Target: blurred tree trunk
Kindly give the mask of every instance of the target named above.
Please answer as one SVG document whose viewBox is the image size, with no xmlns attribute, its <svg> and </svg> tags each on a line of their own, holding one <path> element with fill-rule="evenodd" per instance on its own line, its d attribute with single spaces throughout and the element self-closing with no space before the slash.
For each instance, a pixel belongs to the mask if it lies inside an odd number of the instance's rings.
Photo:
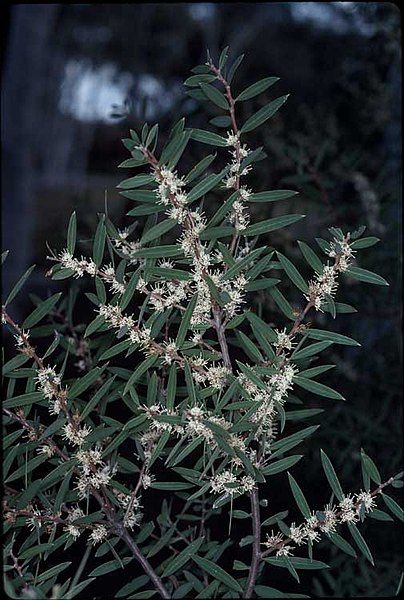
<svg viewBox="0 0 404 600">
<path fill-rule="evenodd" d="M 33 250 L 33 235 L 35 214 L 34 207 L 34 170 L 32 150 L 34 140 L 38 109 L 40 110 L 41 95 L 44 89 L 47 61 L 52 51 L 50 42 L 60 5 L 56 4 L 17 4 L 12 7 L 10 18 L 10 27 L 8 49 L 5 59 L 2 86 L 2 143 L 3 157 L 2 168 L 3 190 L 3 248 L 11 251 L 3 274 L 3 284 L 6 294 L 11 285 L 22 273 L 31 261 Z"/>
</svg>

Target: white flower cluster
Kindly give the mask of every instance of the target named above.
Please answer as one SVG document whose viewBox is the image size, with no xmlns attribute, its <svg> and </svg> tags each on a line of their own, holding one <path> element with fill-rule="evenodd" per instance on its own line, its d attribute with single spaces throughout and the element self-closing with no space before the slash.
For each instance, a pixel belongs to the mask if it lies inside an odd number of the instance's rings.
<svg viewBox="0 0 404 600">
<path fill-rule="evenodd" d="M 251 417 L 251 421 L 260 424 L 255 434 L 256 440 L 265 431 L 266 444 L 262 450 L 266 453 L 270 453 L 270 443 L 276 431 L 274 421 L 277 414 L 276 403 L 280 405 L 284 405 L 289 390 L 292 389 L 293 379 L 297 372 L 297 367 L 290 363 L 286 363 L 271 375 L 263 377 L 262 381 L 265 387 L 261 387 L 252 381 L 244 373 L 239 373 L 237 377 L 238 381 L 252 399 L 261 404 Z"/>
<path fill-rule="evenodd" d="M 106 539 L 108 536 L 108 532 L 107 528 L 103 525 L 97 523 L 94 527 L 92 532 L 89 537 L 89 541 L 94 545 L 99 543 Z"/>
<path fill-rule="evenodd" d="M 272 396 L 274 401 L 282 405 L 285 402 L 288 391 L 293 388 L 293 377 L 297 374 L 298 370 L 296 366 L 292 363 L 288 363 L 281 367 L 279 371 L 270 376 L 269 382 L 272 387 Z"/>
<path fill-rule="evenodd" d="M 216 365 L 208 366 L 208 361 L 200 356 L 190 357 L 190 366 L 194 368 L 193 375 L 194 382 L 204 384 L 209 383 L 209 385 L 217 389 L 221 389 L 226 382 L 231 373 L 232 372 L 223 365 Z"/>
<path fill-rule="evenodd" d="M 21 351 L 27 345 L 30 332 L 26 330 L 26 332 L 22 330 L 21 333 L 14 336 L 15 340 L 15 344 L 18 350 Z"/>
<path fill-rule="evenodd" d="M 290 528 L 289 538 L 296 546 L 300 546 L 309 542 L 313 543 L 318 542 L 321 538 L 321 533 L 331 534 L 335 532 L 338 524 L 349 522 L 354 523 L 358 521 L 361 508 L 362 506 L 366 514 L 373 509 L 376 503 L 373 497 L 369 492 L 363 491 L 356 495 L 349 494 L 342 499 L 337 506 L 327 505 L 323 511 L 318 511 L 314 513 L 301 524 L 297 526 L 293 522 Z M 276 556 L 290 556 L 295 547 L 287 544 L 283 534 L 279 533 L 274 535 L 273 531 L 267 538 L 263 545 L 270 549 L 279 547 L 276 552 Z"/>
<path fill-rule="evenodd" d="M 31 516 L 26 520 L 26 524 L 28 528 L 32 531 L 36 529 L 41 527 L 42 525 L 41 521 L 39 517 L 41 517 L 41 511 L 33 508 L 32 511 Z"/>
<path fill-rule="evenodd" d="M 49 401 L 49 409 L 50 413 L 58 415 L 62 409 L 62 402 L 66 400 L 67 392 L 60 389 L 61 383 L 61 377 L 56 372 L 55 367 L 44 367 L 37 370 L 37 375 L 35 379 L 38 383 L 38 386 L 40 390 Z"/>
<path fill-rule="evenodd" d="M 177 347 L 175 342 L 171 339 L 169 341 L 163 344 L 164 351 L 164 355 L 163 358 L 165 363 L 169 365 L 171 364 L 177 355 L 178 348 Z"/>
<path fill-rule="evenodd" d="M 235 474 L 228 470 L 225 470 L 210 479 L 210 483 L 212 490 L 216 493 L 223 493 L 232 496 L 237 493 L 238 494 L 249 493 L 255 488 L 255 482 L 253 478 L 247 475 L 238 478 Z"/>
<path fill-rule="evenodd" d="M 339 504 L 340 514 L 340 522 L 357 522 L 359 519 L 361 508 L 363 509 L 365 513 L 372 511 L 376 503 L 370 492 L 362 491 L 360 493 L 353 496 L 349 494 L 342 499 Z"/>
<path fill-rule="evenodd" d="M 121 492 L 116 492 L 115 494 L 121 506 L 126 509 L 123 521 L 124 526 L 132 530 L 136 526 L 140 524 L 142 517 L 140 501 L 137 497 L 133 497 L 130 495 L 125 494 Z"/>
<path fill-rule="evenodd" d="M 64 529 L 66 532 L 76 540 L 80 536 L 81 532 L 80 528 L 76 525 L 74 525 L 74 521 L 85 516 L 81 508 L 77 506 L 69 512 L 67 519 L 68 523 Z"/>
<path fill-rule="evenodd" d="M 122 295 L 125 291 L 126 287 L 125 283 L 120 282 L 117 280 L 115 270 L 111 263 L 103 267 L 100 271 L 102 278 L 108 283 L 110 287 L 110 291 L 114 294 L 118 294 Z"/>
<path fill-rule="evenodd" d="M 129 337 L 132 344 L 138 345 L 147 352 L 151 350 L 153 340 L 150 336 L 151 330 L 145 327 L 141 328 L 137 326 L 134 318 L 132 315 L 124 316 L 121 310 L 118 306 L 101 304 L 98 309 L 100 315 L 115 328 L 126 329 L 126 333 Z"/>
<path fill-rule="evenodd" d="M 130 264 L 135 264 L 139 263 L 143 259 L 134 258 L 133 254 L 141 248 L 141 245 L 139 241 L 130 241 L 127 239 L 130 232 L 126 229 L 122 231 L 118 231 L 118 238 L 113 239 L 112 241 L 116 249 L 121 252 Z"/>
<path fill-rule="evenodd" d="M 183 423 L 179 424 L 175 424 L 162 421 L 155 418 L 162 415 L 173 416 L 180 416 L 174 411 L 169 411 L 164 407 L 157 405 L 144 408 L 147 415 L 152 421 L 148 430 L 144 432 L 140 440 L 142 445 L 146 461 L 150 458 L 153 450 L 163 432 L 168 431 L 172 434 L 188 437 L 192 440 L 201 437 L 213 448 L 218 448 L 213 432 L 206 423 L 206 421 L 219 426 L 226 430 L 231 429 L 232 423 L 223 418 L 211 414 L 204 407 L 196 405 L 186 410 L 183 414 Z M 245 443 L 242 438 L 233 433 L 228 435 L 226 441 L 231 447 L 246 451 Z M 233 464 L 242 466 L 242 461 L 237 457 L 232 457 Z"/>
<path fill-rule="evenodd" d="M 37 452 L 38 454 L 42 454 L 50 458 L 55 454 L 55 450 L 54 449 L 51 445 L 48 444 L 44 444 L 37 448 Z"/>
<path fill-rule="evenodd" d="M 62 266 L 62 267 L 70 269 L 74 272 L 74 277 L 78 278 L 82 277 L 86 273 L 95 276 L 97 272 L 97 266 L 93 260 L 87 260 L 82 256 L 80 260 L 75 258 L 72 253 L 65 249 L 58 255 L 58 259 Z"/>
<path fill-rule="evenodd" d="M 341 240 L 335 239 L 331 243 L 328 255 L 335 260 L 333 265 L 325 265 L 321 273 L 317 274 L 315 278 L 309 282 L 309 288 L 308 293 L 304 297 L 311 302 L 316 310 L 322 311 L 322 307 L 328 297 L 333 298 L 338 288 L 338 274 L 347 270 L 354 254 L 349 244 L 349 234 Z"/>
<path fill-rule="evenodd" d="M 278 330 L 274 330 L 277 336 L 277 340 L 274 342 L 274 346 L 280 350 L 291 350 L 292 348 L 292 341 L 286 331 L 285 327 L 283 331 Z"/>
<path fill-rule="evenodd" d="M 350 234 L 348 233 L 346 237 L 341 240 L 335 239 L 331 242 L 329 251 L 327 252 L 328 256 L 335 259 L 338 258 L 336 268 L 338 271 L 343 272 L 347 270 L 351 261 L 353 260 L 354 252 L 349 244 Z"/>
<path fill-rule="evenodd" d="M 86 425 L 82 427 L 77 423 L 73 422 L 68 423 L 63 426 L 63 437 L 73 445 L 80 446 L 83 444 L 86 438 L 92 431 L 90 427 Z"/>
<path fill-rule="evenodd" d="M 157 312 L 162 312 L 166 309 L 178 305 L 189 297 L 190 293 L 189 281 L 177 280 L 174 278 L 158 282 L 153 288 L 148 289 L 146 284 L 142 278 L 139 278 L 137 289 L 143 293 L 150 294 L 150 303 Z M 168 269 L 172 269 L 174 265 L 170 260 L 163 260 L 158 263 L 158 267 Z"/>
<path fill-rule="evenodd" d="M 241 306 L 245 301 L 245 288 L 248 282 L 247 277 L 242 273 L 231 280 L 219 280 L 221 278 L 212 276 L 212 279 L 215 283 L 221 292 L 227 293 L 230 299 L 225 303 L 224 308 L 226 314 L 229 319 L 233 318 L 237 313 Z"/>
<path fill-rule="evenodd" d="M 231 154 L 231 160 L 229 167 L 228 175 L 224 181 L 226 188 L 238 190 L 238 196 L 233 203 L 229 218 L 230 222 L 233 223 L 238 232 L 245 230 L 249 223 L 249 215 L 245 212 L 246 208 L 243 202 L 247 201 L 252 192 L 244 186 L 239 185 L 240 178 L 248 174 L 251 170 L 251 165 L 241 168 L 242 161 L 250 154 L 250 150 L 245 145 L 241 145 L 239 136 L 231 132 L 227 132 L 227 145 L 232 147 Z"/>
<path fill-rule="evenodd" d="M 142 281 L 142 291 L 148 291 L 151 295 L 151 302 L 156 310 L 161 311 L 186 299 L 195 293 L 197 294 L 197 302 L 191 320 L 191 326 L 208 323 L 210 319 L 212 305 L 211 294 L 205 277 L 209 275 L 221 291 L 225 291 L 229 294 L 230 299 L 225 308 L 230 319 L 235 314 L 237 309 L 244 300 L 242 292 L 246 283 L 245 277 L 239 276 L 233 281 L 220 281 L 220 273 L 210 273 L 209 268 L 217 258 L 210 255 L 206 246 L 200 241 L 200 236 L 206 225 L 206 220 L 203 214 L 197 210 L 190 210 L 187 206 L 187 197 L 183 190 L 185 182 L 174 172 L 164 167 L 154 173 L 159 186 L 158 191 L 160 202 L 171 207 L 166 214 L 177 221 L 184 227 L 179 241 L 186 257 L 191 259 L 193 282 L 169 282 L 159 283 L 153 290 L 149 291 Z M 239 195 L 246 197 L 249 192 L 243 188 Z M 243 221 L 239 208 L 240 224 Z M 247 152 L 243 148 L 242 153 Z"/>
<path fill-rule="evenodd" d="M 91 487 L 92 488 L 98 490 L 102 486 L 107 486 L 116 471 L 116 466 L 112 467 L 103 462 L 101 456 L 102 454 L 100 448 L 96 447 L 95 449 L 85 450 L 79 450 L 75 456 L 78 462 L 79 474 L 76 487 L 78 490 L 80 498 L 86 498 Z"/>
</svg>

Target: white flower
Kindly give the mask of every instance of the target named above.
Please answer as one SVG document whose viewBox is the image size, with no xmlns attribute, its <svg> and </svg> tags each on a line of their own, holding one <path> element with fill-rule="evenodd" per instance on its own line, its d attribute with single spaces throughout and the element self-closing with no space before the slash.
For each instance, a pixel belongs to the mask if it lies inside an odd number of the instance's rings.
<svg viewBox="0 0 404 600">
<path fill-rule="evenodd" d="M 64 529 L 65 531 L 75 539 L 76 539 L 80 536 L 81 532 L 80 528 L 78 526 L 74 525 L 74 521 L 85 516 L 81 508 L 77 507 L 71 510 L 67 518 L 68 524 Z"/>
<path fill-rule="evenodd" d="M 89 541 L 94 545 L 101 542 L 102 541 L 108 537 L 108 532 L 105 526 L 100 524 L 96 524 L 98 525 L 95 525 L 93 530 L 89 537 Z"/>
<path fill-rule="evenodd" d="M 251 492 L 255 486 L 255 482 L 251 476 L 244 476 L 239 480 L 235 474 L 228 470 L 224 470 L 210 479 L 210 483 L 213 491 L 217 493 L 224 493 L 231 496 L 236 493 L 243 494 L 241 493 Z"/>
<path fill-rule="evenodd" d="M 85 440 L 85 438 L 91 433 L 92 429 L 85 424 L 82 428 L 77 424 L 67 423 L 63 428 L 63 437 L 74 445 L 81 446 Z"/>
<path fill-rule="evenodd" d="M 224 366 L 213 366 L 208 368 L 207 373 L 207 378 L 211 386 L 217 389 L 221 389 L 225 383 L 231 373 L 229 369 Z"/>
<path fill-rule="evenodd" d="M 26 520 L 26 524 L 28 528 L 32 531 L 37 528 L 38 528 L 42 527 L 42 523 L 38 517 L 41 517 L 41 513 L 38 509 L 34 509 L 31 517 L 30 517 Z"/>
<path fill-rule="evenodd" d="M 343 497 L 339 504 L 339 507 L 341 511 L 340 518 L 340 522 L 349 522 L 356 523 L 359 519 L 356 509 L 354 499 L 351 494 Z"/>
<path fill-rule="evenodd" d="M 144 474 L 142 478 L 142 485 L 144 489 L 145 489 L 149 488 L 155 477 L 149 474 Z"/>
<path fill-rule="evenodd" d="M 304 526 L 305 525 L 299 525 L 297 528 L 293 522 L 290 528 L 290 537 L 293 542 L 294 542 L 299 546 L 305 543 L 307 535 L 307 532 Z"/>
<path fill-rule="evenodd" d="M 274 343 L 275 347 L 282 349 L 290 350 L 292 347 L 292 341 L 286 331 L 285 327 L 283 331 L 277 330 L 275 330 L 276 336 L 277 334 L 277 339 Z"/>
<path fill-rule="evenodd" d="M 239 144 L 239 136 L 238 134 L 234 134 L 232 131 L 228 131 L 227 133 L 227 137 L 226 142 L 228 146 L 238 146 Z"/>
<path fill-rule="evenodd" d="M 276 556 L 290 556 L 294 547 L 289 545 L 284 545 L 276 552 Z"/>
<path fill-rule="evenodd" d="M 266 535 L 266 541 L 262 543 L 268 548 L 272 548 L 282 543 L 283 539 L 283 535 L 281 533 L 277 533 L 276 536 L 273 531 L 271 531 L 271 535 L 267 534 Z"/>
<path fill-rule="evenodd" d="M 361 506 L 363 506 L 366 512 L 369 512 L 373 510 L 376 505 L 376 503 L 370 492 L 365 491 L 361 491 L 356 497 L 357 500 L 360 504 L 357 510 L 358 510 L 359 513 L 360 507 Z"/>
<path fill-rule="evenodd" d="M 37 449 L 38 454 L 43 454 L 49 458 L 51 458 L 55 453 L 55 451 L 53 447 L 47 444 L 43 444 L 38 448 Z"/>
</svg>

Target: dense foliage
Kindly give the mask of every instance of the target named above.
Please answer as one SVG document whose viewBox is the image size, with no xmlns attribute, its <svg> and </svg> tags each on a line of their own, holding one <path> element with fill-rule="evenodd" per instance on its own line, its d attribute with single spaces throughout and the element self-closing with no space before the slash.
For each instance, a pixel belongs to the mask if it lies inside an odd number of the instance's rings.
<svg viewBox="0 0 404 600">
<path fill-rule="evenodd" d="M 137 560 L 136 573 L 112 591 L 118 597 L 245 597 L 302 596 L 270 586 L 273 567 L 284 569 L 299 583 L 299 570 L 327 569 L 327 564 L 313 557 L 316 543 L 324 539 L 353 558 L 359 553 L 373 564 L 372 553 L 359 528 L 366 516 L 383 521 L 402 518 L 402 510 L 384 488 L 402 486 L 402 473 L 386 473 L 383 480 L 373 460 L 361 449 L 361 481 L 354 490 L 344 490 L 328 455 L 322 450 L 316 461 L 324 468 L 314 485 L 320 490 L 318 503 L 311 508 L 303 490 L 314 481 L 297 481 L 290 471 L 304 456 L 290 453 L 319 428 L 310 424 L 324 409 L 304 407 L 312 395 L 336 402 L 345 401 L 341 394 L 318 379 L 335 365 L 319 363 L 319 354 L 331 346 L 360 346 L 351 336 L 312 326 L 306 318 L 323 313 L 331 319 L 357 310 L 335 299 L 342 278 L 387 287 L 386 279 L 356 264 L 361 251 L 380 241 L 374 236 L 364 237 L 365 227 L 349 232 L 330 226 L 328 239 L 316 238 L 317 250 L 300 240 L 295 243 L 312 274 L 307 281 L 291 260 L 271 243 L 272 233 L 300 222 L 305 215 L 291 213 L 254 221 L 254 207 L 293 198 L 296 192 L 287 189 L 259 190 L 252 171 L 267 158 L 263 148 L 248 148 L 248 133 L 260 127 L 265 133 L 269 121 L 288 99 L 283 95 L 254 109 L 242 125 L 238 121 L 238 106 L 261 95 L 277 83 L 277 77 L 266 77 L 235 94 L 233 80 L 242 56 L 229 64 L 226 48 L 215 64 L 210 57 L 185 82 L 191 97 L 214 108 L 213 131 L 186 127 L 184 118 L 174 125 L 163 148 L 159 147 L 158 125 L 144 127 L 122 141 L 132 156 L 119 167 L 142 170 L 119 184 L 122 195 L 137 204 L 127 215 L 136 219 L 124 230 L 117 230 L 106 213 L 99 216 L 90 256 L 77 256 L 76 214 L 70 219 L 65 250 L 50 252 L 52 279 L 93 278 L 96 293 L 86 293 L 95 310 L 81 332 L 71 326 L 76 295 L 73 289 L 63 298 L 61 292 L 41 301 L 20 326 L 7 308 L 33 270 L 29 268 L 5 299 L 2 321 L 14 332 L 18 353 L 3 365 L 8 390 L 4 401 L 5 449 L 6 588 L 10 596 L 74 598 L 104 574 L 127 572 L 126 565 Z M 182 177 L 176 169 L 193 141 L 216 148 Z M 280 473 L 290 485 L 290 502 L 274 515 L 264 496 L 278 484 Z M 279 310 L 270 326 L 254 309 L 254 295 L 265 293 Z M 81 562 L 59 562 L 61 551 L 75 544 L 84 551 Z M 241 546 L 250 550 L 250 564 L 225 558 Z M 221 540 L 214 539 L 210 525 L 219 515 L 225 528 Z M 38 324 L 54 314 L 62 321 L 50 346 L 55 326 Z M 84 576 L 87 561 L 93 553 L 104 560 Z M 292 285 L 302 307 L 298 309 L 283 293 Z M 248 522 L 249 534 L 240 537 L 235 522 Z M 221 198 L 216 212 L 211 210 L 210 197 Z M 83 373 L 78 378 L 71 369 L 73 363 Z"/>
</svg>

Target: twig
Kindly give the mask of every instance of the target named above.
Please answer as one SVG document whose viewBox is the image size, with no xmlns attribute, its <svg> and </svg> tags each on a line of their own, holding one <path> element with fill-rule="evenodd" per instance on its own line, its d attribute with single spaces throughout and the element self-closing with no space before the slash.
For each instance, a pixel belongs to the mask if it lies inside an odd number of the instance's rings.
<svg viewBox="0 0 404 600">
<path fill-rule="evenodd" d="M 259 566 L 261 558 L 260 540 L 261 536 L 261 524 L 260 519 L 259 498 L 258 489 L 255 487 L 251 494 L 252 524 L 253 541 L 252 548 L 252 556 L 246 588 L 245 598 L 251 598 L 255 585 L 258 574 Z"/>
</svg>

